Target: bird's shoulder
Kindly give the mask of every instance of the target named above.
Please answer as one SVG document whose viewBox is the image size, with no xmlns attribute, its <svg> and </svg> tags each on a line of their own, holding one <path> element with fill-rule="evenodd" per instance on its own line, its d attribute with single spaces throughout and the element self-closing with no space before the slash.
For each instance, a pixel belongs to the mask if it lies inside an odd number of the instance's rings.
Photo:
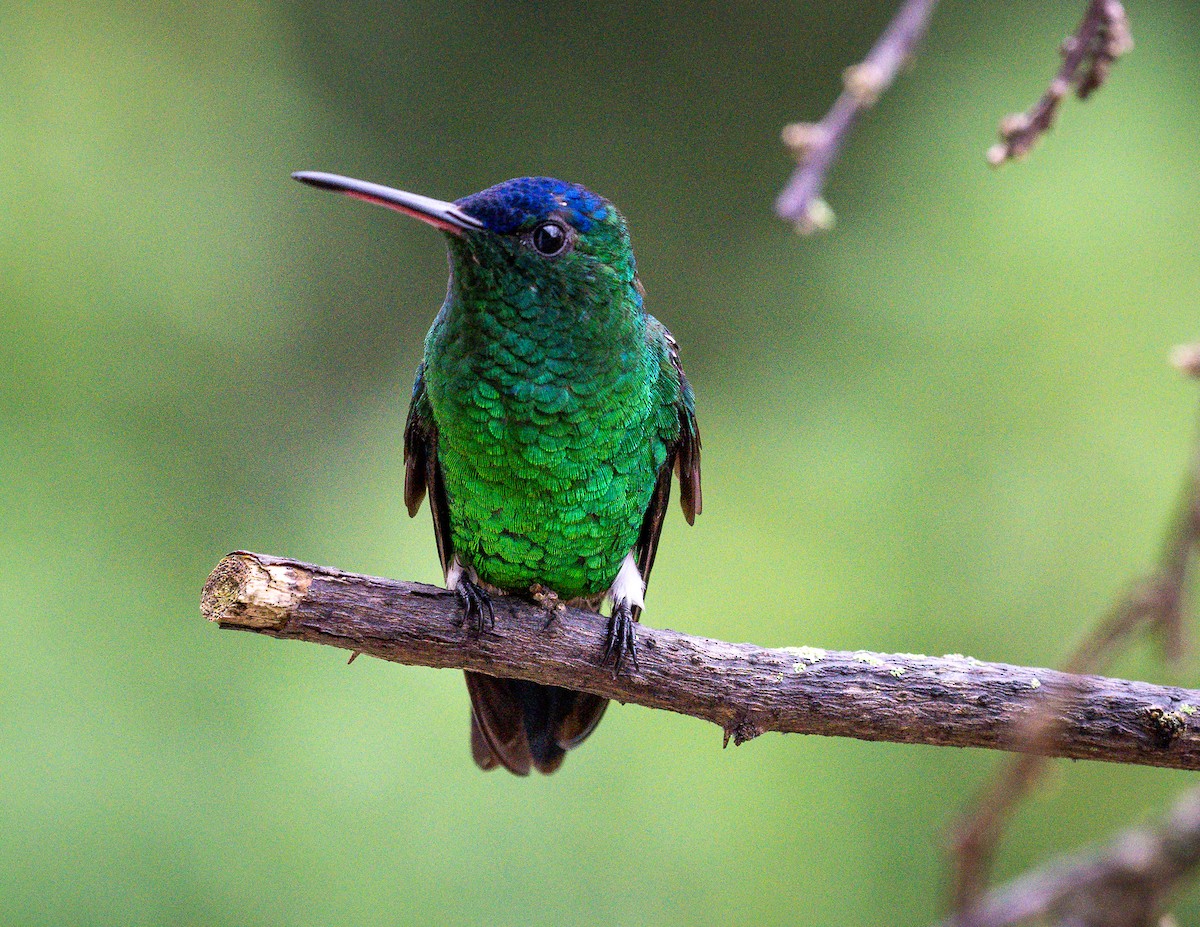
<svg viewBox="0 0 1200 927">
<path fill-rule="evenodd" d="M 695 419 L 695 400 L 694 393 L 683 368 L 679 344 L 666 326 L 647 312 L 645 316 L 647 341 L 658 365 L 658 390 L 660 400 Z"/>
</svg>

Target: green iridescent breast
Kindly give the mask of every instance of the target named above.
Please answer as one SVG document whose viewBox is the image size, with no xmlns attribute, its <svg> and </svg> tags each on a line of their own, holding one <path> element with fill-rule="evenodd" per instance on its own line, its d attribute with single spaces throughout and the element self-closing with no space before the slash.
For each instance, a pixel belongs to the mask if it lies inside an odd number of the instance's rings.
<svg viewBox="0 0 1200 927">
<path fill-rule="evenodd" d="M 565 599 L 606 591 L 637 538 L 657 475 L 678 432 L 677 418 L 669 406 L 664 409 L 662 347 L 650 339 L 645 317 L 637 306 L 623 307 L 623 316 L 598 330 L 520 325 L 521 305 L 469 298 L 461 305 L 448 305 L 427 341 L 426 375 L 432 414 L 439 432 L 438 453 L 446 488 L 453 545 L 462 563 L 473 567 L 484 582 L 506 589 L 526 591 L 533 583 L 550 587 Z"/>
</svg>

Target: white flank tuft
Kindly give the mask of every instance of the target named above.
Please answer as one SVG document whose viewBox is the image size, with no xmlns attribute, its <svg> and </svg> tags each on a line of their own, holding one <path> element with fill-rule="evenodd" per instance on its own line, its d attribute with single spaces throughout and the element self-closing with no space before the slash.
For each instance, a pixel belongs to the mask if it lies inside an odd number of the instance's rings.
<svg viewBox="0 0 1200 927">
<path fill-rule="evenodd" d="M 445 579 L 446 588 L 451 591 L 455 590 L 463 574 L 463 568 L 457 554 L 453 559 L 449 568 L 446 572 Z"/>
<path fill-rule="evenodd" d="M 645 585 L 632 552 L 632 550 L 625 558 L 616 578 L 609 591 L 609 597 L 615 605 L 626 603 L 632 607 L 640 609 L 644 608 L 644 597 Z"/>
</svg>

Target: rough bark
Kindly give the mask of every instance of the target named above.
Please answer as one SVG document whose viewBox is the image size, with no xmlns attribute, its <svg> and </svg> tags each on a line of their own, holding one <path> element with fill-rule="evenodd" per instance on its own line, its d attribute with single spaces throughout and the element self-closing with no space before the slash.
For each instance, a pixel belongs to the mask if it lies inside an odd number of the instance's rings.
<svg viewBox="0 0 1200 927">
<path fill-rule="evenodd" d="M 220 562 L 203 589 L 202 614 L 222 627 L 249 630 L 275 637 L 322 643 L 400 663 L 457 668 L 563 686 L 653 708 L 666 709 L 713 722 L 738 744 L 767 731 L 853 737 L 866 740 L 1011 750 L 1031 749 L 1043 755 L 1200 770 L 1200 691 L 979 661 L 962 655 L 933 656 L 832 651 L 809 647 L 775 649 L 718 641 L 640 625 L 637 630 L 638 665 L 617 676 L 597 663 L 604 646 L 606 621 L 592 613 L 561 607 L 553 612 L 514 596 L 497 599 L 495 630 L 474 639 L 458 624 L 459 604 L 452 592 L 426 585 L 365 576 L 261 554 L 235 552 Z M 1058 717 L 1055 736 L 1031 744 L 1019 735 L 1022 719 L 1048 709 Z"/>
</svg>

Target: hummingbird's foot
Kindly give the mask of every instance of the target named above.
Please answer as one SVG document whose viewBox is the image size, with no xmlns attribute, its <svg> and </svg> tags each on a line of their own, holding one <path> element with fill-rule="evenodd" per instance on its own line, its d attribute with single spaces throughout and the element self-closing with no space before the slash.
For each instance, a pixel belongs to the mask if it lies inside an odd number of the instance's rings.
<svg viewBox="0 0 1200 927">
<path fill-rule="evenodd" d="M 465 627 L 469 636 L 478 637 L 486 630 L 494 629 L 495 617 L 491 597 L 483 588 L 465 578 L 460 578 L 454 589 L 462 610 L 461 620 L 457 623 Z"/>
<path fill-rule="evenodd" d="M 613 604 L 612 614 L 609 620 L 606 648 L 600 662 L 601 666 L 612 660 L 614 677 L 620 674 L 623 664 L 628 657 L 634 669 L 638 668 L 632 606 L 626 600 Z"/>
<path fill-rule="evenodd" d="M 565 610 L 566 606 L 554 591 L 540 584 L 533 584 L 529 590 L 530 594 L 534 601 L 546 611 L 546 617 L 541 630 L 547 630 L 555 621 L 559 613 Z"/>
</svg>

